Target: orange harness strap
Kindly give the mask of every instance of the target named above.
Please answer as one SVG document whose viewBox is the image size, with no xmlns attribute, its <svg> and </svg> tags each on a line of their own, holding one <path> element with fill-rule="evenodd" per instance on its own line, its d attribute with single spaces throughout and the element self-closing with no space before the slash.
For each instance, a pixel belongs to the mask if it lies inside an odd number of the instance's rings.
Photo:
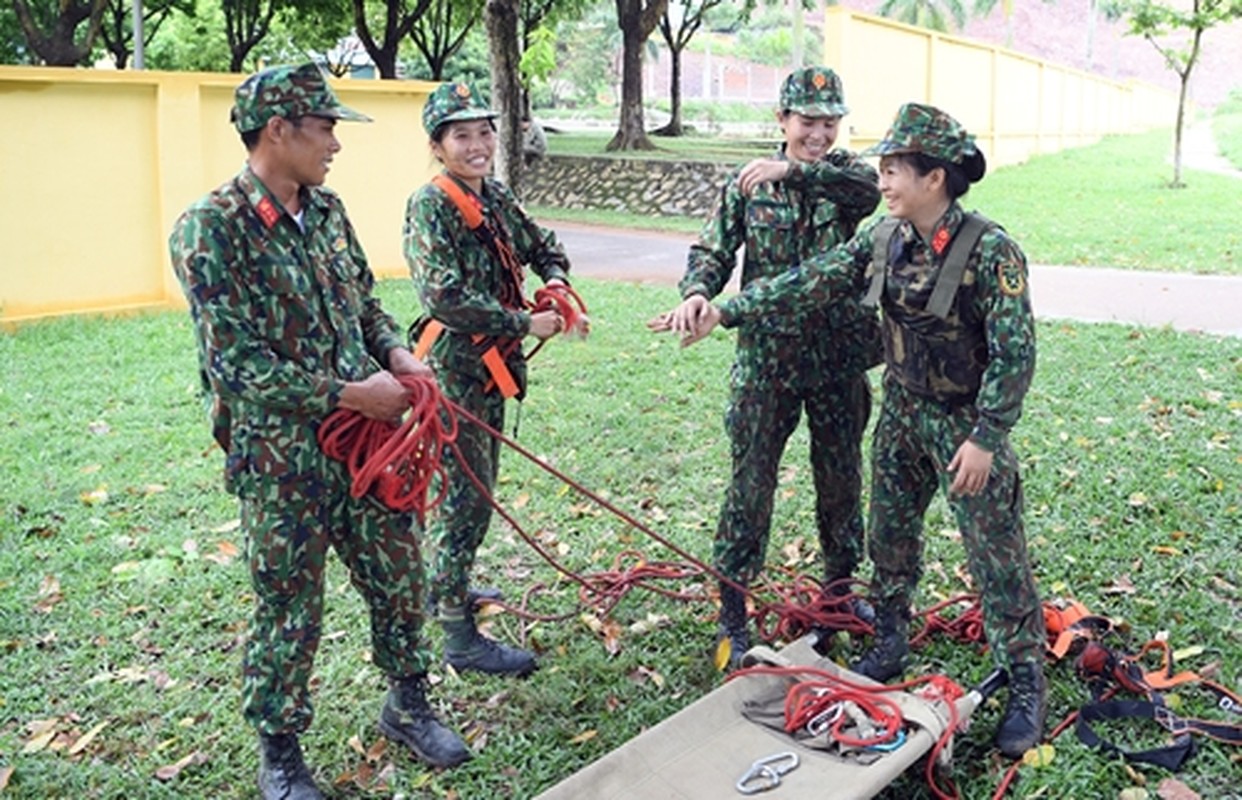
<svg viewBox="0 0 1242 800">
<path fill-rule="evenodd" d="M 443 191 L 455 205 L 469 229 L 473 231 L 483 224 L 482 208 L 468 196 L 454 180 L 442 173 L 433 177 L 432 182 Z M 504 398 L 508 399 L 517 395 L 520 389 L 495 344 L 484 349 L 481 359 L 493 382 Z M 414 351 L 415 357 L 421 360 L 430 350 L 435 341 L 446 327 L 439 320 L 432 319 L 423 328 Z M 471 338 L 477 344 L 483 342 L 486 337 L 477 334 Z"/>
</svg>

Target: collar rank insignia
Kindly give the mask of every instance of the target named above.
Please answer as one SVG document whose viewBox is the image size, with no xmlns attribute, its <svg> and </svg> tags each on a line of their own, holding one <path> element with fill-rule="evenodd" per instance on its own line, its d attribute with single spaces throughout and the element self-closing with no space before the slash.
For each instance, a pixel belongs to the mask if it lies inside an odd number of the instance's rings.
<svg viewBox="0 0 1242 800">
<path fill-rule="evenodd" d="M 262 222 L 269 230 L 273 228 L 280 216 L 280 212 L 269 197 L 263 196 L 256 206 L 256 210 Z"/>
<path fill-rule="evenodd" d="M 938 256 L 942 255 L 948 246 L 950 239 L 950 235 L 946 227 L 942 226 L 938 228 L 933 236 L 931 244 L 934 252 Z"/>
</svg>

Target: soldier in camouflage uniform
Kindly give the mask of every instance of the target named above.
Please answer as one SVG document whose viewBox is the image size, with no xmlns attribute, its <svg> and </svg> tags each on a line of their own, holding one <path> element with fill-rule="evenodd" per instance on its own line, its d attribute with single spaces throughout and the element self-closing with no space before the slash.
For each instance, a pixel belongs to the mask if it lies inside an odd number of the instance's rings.
<svg viewBox="0 0 1242 800">
<path fill-rule="evenodd" d="M 428 99 L 422 118 L 433 154 L 444 166 L 443 176 L 413 193 L 408 201 L 404 229 L 404 253 L 426 314 L 415 326 L 414 336 L 430 346 L 428 363 L 435 369 L 446 396 L 498 430 L 503 429 L 506 392 L 522 399 L 526 370 L 521 340 L 529 335 L 544 340 L 563 329 L 563 321 L 556 311 L 531 312 L 523 306 L 524 265 L 528 265 L 547 285 L 566 285 L 570 264 L 553 233 L 537 225 L 524 211 L 510 190 L 489 176 L 496 147 L 494 113 L 468 83 L 450 83 L 439 86 Z M 456 669 L 524 676 L 538 667 L 532 652 L 502 644 L 480 634 L 474 620 L 474 602 L 480 594 L 469 587 L 469 578 L 493 510 L 451 453 L 445 453 L 448 493 L 429 532 L 435 548 L 432 593 L 446 637 L 445 661 Z M 478 426 L 462 421 L 456 442 L 469 470 L 491 493 L 497 480 L 499 443 Z M 507 392 L 485 357 L 491 348 L 503 356 L 503 369 L 512 379 L 514 392 Z M 481 213 L 481 223 L 472 230 L 465 213 Z M 450 192 L 468 207 L 464 213 Z M 443 325 L 438 335 L 428 333 Z"/>
<path fill-rule="evenodd" d="M 718 523 L 714 548 L 715 567 L 736 585 L 722 581 L 719 639 L 728 638 L 734 667 L 749 646 L 744 595 L 737 587 L 746 587 L 764 567 L 779 465 L 786 443 L 806 409 L 824 581 L 848 592 L 848 582 L 864 553 L 861 511 L 861 441 L 870 411 L 870 390 L 865 372 L 881 360 L 880 336 L 874 312 L 853 303 L 827 306 L 801 320 L 770 316 L 747 321 L 739 327 L 725 426 L 731 441 L 732 477 Z M 783 82 L 777 118 L 786 139 L 777 154 L 745 164 L 722 188 L 718 207 L 689 252 L 687 272 L 678 286 L 684 303 L 652 326 L 688 333 L 708 304 L 725 287 L 735 267 L 737 250 L 745 248 L 741 285 L 787 271 L 849 239 L 860 221 L 873 211 L 880 200 L 875 169 L 847 150 L 832 149 L 845 108 L 840 80 L 833 70 L 816 66 L 793 72 Z M 848 606 L 870 622 L 870 607 L 855 599 Z"/>
<path fill-rule="evenodd" d="M 937 488 L 944 490 L 961 532 L 969 569 L 980 593 L 987 641 L 998 664 L 1009 671 L 1009 697 L 996 739 L 1002 753 L 1016 758 L 1040 741 L 1046 710 L 1046 689 L 1042 668 L 1045 634 L 1041 605 L 1029 563 L 1023 527 L 1021 481 L 1008 433 L 1018 420 L 1035 368 L 1035 334 L 1024 253 L 1001 228 L 963 210 L 958 200 L 986 171 L 984 155 L 957 121 L 937 108 L 911 103 L 902 107 L 885 138 L 867 152 L 880 155 L 880 186 L 891 216 L 865 225 L 848 244 L 777 279 L 756 283 L 719 308 L 709 309 L 692 340 L 705 335 L 717 322 L 731 327 L 763 314 L 793 316 L 864 296 L 882 306 L 886 366 L 883 403 L 873 445 L 869 554 L 875 568 L 870 594 L 877 605 L 876 642 L 852 668 L 879 681 L 897 676 L 905 666 L 911 600 L 921 574 L 922 518 Z M 959 237 L 970 247 L 968 253 L 953 257 Z"/>
<path fill-rule="evenodd" d="M 426 673 L 432 658 L 423 637 L 424 575 L 417 522 L 411 514 L 391 512 L 373 498 L 352 499 L 348 470 L 317 447 L 317 428 L 330 412 L 343 407 L 377 419 L 395 419 L 409 408 L 408 394 L 394 375 L 432 375 L 405 347 L 398 328 L 372 295 L 373 277 L 339 196 L 321 186 L 339 145 L 333 130 L 337 120 L 369 120 L 340 103 L 315 64 L 273 67 L 248 77 L 237 89 L 231 118 L 248 151 L 247 163 L 238 175 L 192 205 L 178 220 L 169 240 L 171 259 L 195 320 L 203 385 L 213 399 L 213 434 L 226 453 L 226 488 L 239 497 L 255 604 L 243 660 L 242 711 L 261 739 L 260 788 L 263 798 L 321 798 L 296 738 L 311 725 L 313 710 L 308 688 L 321 629 L 326 553 L 334 547 L 370 608 L 372 661 L 387 675 L 390 687 L 381 715 L 380 728 L 434 766 L 452 766 L 471 755 L 460 738 L 437 721 L 425 697 Z"/>
</svg>

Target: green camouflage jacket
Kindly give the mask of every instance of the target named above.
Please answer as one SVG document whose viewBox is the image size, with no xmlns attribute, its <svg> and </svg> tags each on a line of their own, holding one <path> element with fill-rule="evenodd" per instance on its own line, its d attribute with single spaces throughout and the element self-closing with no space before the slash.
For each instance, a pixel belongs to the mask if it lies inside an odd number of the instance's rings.
<svg viewBox="0 0 1242 800">
<path fill-rule="evenodd" d="M 243 495 L 255 488 L 258 475 L 288 474 L 309 466 L 297 463 L 305 447 L 314 447 L 318 423 L 336 407 L 346 382 L 363 380 L 386 364 L 389 349 L 404 346 L 398 327 L 372 296 L 373 276 L 339 196 L 325 188 L 302 189 L 302 230 L 247 166 L 238 176 L 196 202 L 178 219 L 169 241 L 171 260 L 195 321 L 203 383 L 214 397 L 213 432 L 227 451 L 226 482 L 230 491 Z"/>
<path fill-rule="evenodd" d="M 979 417 L 970 439 L 993 452 L 1020 417 L 1023 400 L 1032 380 L 1035 366 L 1035 328 L 1029 293 L 1026 258 L 1016 243 L 998 226 L 985 233 L 972 252 L 946 324 L 979 324 L 985 348 L 980 386 L 974 400 Z M 856 302 L 869 286 L 873 256 L 873 233 L 879 218 L 864 225 L 847 244 L 772 279 L 754 282 L 721 306 L 723 324 L 730 327 L 751 319 L 777 315 L 801 320 L 827 305 Z M 935 230 L 946 230 L 938 253 L 906 221 L 898 227 L 881 301 L 887 323 L 918 335 L 920 326 L 932 324 L 931 315 L 924 310 L 948 245 L 965 216 L 959 204 L 953 203 Z M 935 364 L 936 350 L 932 347 L 930 371 L 942 375 L 952 375 L 955 365 Z M 903 355 L 892 351 L 890 335 L 890 347 L 885 359 L 891 363 Z"/>
<path fill-rule="evenodd" d="M 480 347 L 470 340 L 474 334 L 505 339 L 522 339 L 529 331 L 530 315 L 527 311 L 503 307 L 499 298 L 504 269 L 490 250 L 466 224 L 460 212 L 443 190 L 429 182 L 410 196 L 407 206 L 403 240 L 404 254 L 426 315 L 444 324 L 446 329 L 431 349 L 431 359 L 443 368 L 487 381 L 488 374 L 480 359 Z M 534 271 L 543 282 L 558 278 L 567 282 L 570 264 L 554 233 L 536 224 L 523 210 L 513 193 L 497 180 L 485 179 L 481 199 L 485 213 L 508 237 L 519 261 Z M 524 386 L 525 366 L 519 346 L 507 361 L 519 386 Z"/>
<path fill-rule="evenodd" d="M 786 180 L 759 185 L 749 198 L 741 192 L 736 171 L 722 188 L 716 212 L 689 251 L 687 271 L 678 286 L 683 299 L 697 293 L 713 299 L 725 288 L 737 263 L 737 251 L 744 247 L 741 286 L 783 273 L 849 239 L 860 221 L 874 210 L 879 200 L 876 170 L 848 151 L 837 149 L 815 164 L 794 162 Z M 743 382 L 797 382 L 812 385 L 833 372 L 858 373 L 880 362 L 880 336 L 874 314 L 853 302 L 822 306 L 798 321 L 776 315 L 753 314 L 740 322 L 736 379 Z M 775 157 L 785 160 L 783 148 Z"/>
</svg>

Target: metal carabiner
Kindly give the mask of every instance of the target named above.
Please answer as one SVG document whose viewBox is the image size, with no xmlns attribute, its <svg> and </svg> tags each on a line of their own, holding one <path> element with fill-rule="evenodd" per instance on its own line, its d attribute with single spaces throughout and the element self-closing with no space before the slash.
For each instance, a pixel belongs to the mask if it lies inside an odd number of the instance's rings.
<svg viewBox="0 0 1242 800">
<path fill-rule="evenodd" d="M 810 719 L 805 725 L 805 729 L 810 736 L 817 737 L 827 732 L 842 716 L 844 712 L 844 707 L 842 703 L 836 702 L 829 705 Z"/>
<path fill-rule="evenodd" d="M 776 788 L 781 784 L 781 777 L 796 768 L 800 763 L 798 755 L 791 751 L 784 751 L 756 760 L 737 782 L 735 786 L 738 792 L 745 795 L 751 795 Z"/>
<path fill-rule="evenodd" d="M 898 749 L 905 744 L 906 738 L 906 734 L 904 729 L 899 729 L 893 738 L 885 742 L 873 744 L 866 747 L 866 750 L 882 752 L 890 752 Z"/>
</svg>

